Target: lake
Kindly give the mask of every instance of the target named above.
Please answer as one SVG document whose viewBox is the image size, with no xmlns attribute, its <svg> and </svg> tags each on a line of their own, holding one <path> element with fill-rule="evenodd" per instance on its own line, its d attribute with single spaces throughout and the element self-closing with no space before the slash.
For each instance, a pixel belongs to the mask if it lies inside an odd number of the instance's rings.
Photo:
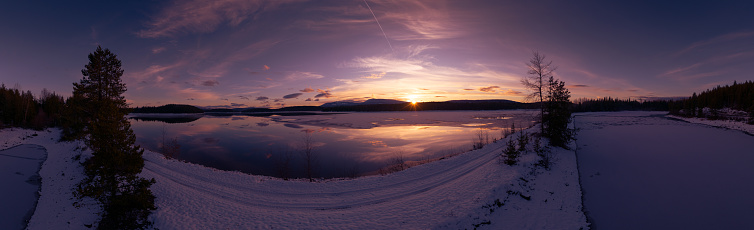
<svg viewBox="0 0 754 230">
<path fill-rule="evenodd" d="M 411 164 L 429 161 L 471 150 L 474 142 L 482 134 L 484 141 L 498 139 L 509 130 L 512 123 L 518 128 L 532 126 L 533 118 L 537 111 L 527 110 L 500 110 L 495 111 L 436 111 L 400 112 L 320 113 L 316 115 L 290 114 L 268 116 L 241 114 L 200 114 L 188 115 L 132 114 L 128 116 L 140 146 L 159 153 L 163 144 L 174 138 L 180 147 L 174 157 L 180 160 L 223 170 L 278 177 L 287 175 L 293 178 L 306 178 L 304 152 L 307 142 L 315 158 L 315 176 L 323 178 L 350 177 L 374 174 L 399 158 Z"/>
</svg>

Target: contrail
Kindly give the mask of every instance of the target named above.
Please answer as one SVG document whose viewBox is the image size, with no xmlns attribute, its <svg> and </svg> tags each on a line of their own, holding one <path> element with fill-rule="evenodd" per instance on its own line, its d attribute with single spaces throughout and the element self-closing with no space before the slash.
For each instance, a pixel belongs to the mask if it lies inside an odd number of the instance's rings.
<svg viewBox="0 0 754 230">
<path fill-rule="evenodd" d="M 386 34 L 381 26 L 381 25 L 376 17 L 376 16 L 369 5 L 368 4 L 366 0 L 364 0 L 364 1 L 374 18 L 378 25 L 378 26 L 382 32 L 388 44 L 393 52 L 394 52 L 393 48 Z"/>
</svg>

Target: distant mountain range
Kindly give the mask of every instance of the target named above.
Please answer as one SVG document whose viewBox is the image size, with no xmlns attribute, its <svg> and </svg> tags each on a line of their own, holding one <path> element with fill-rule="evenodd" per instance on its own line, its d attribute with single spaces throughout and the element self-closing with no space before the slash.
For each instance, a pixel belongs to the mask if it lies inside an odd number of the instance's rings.
<svg viewBox="0 0 754 230">
<path fill-rule="evenodd" d="M 311 111 L 412 111 L 435 110 L 487 110 L 510 109 L 520 109 L 537 108 L 533 103 L 522 103 L 514 101 L 501 99 L 497 100 L 454 100 L 442 102 L 424 102 L 416 104 L 399 100 L 387 99 L 370 99 L 362 102 L 354 101 L 342 101 L 330 102 L 317 106 L 297 106 L 278 108 L 279 109 L 249 107 L 245 108 L 234 108 L 200 107 L 189 105 L 175 104 L 171 104 L 155 107 L 138 107 L 133 109 L 132 113 L 275 113 L 280 112 Z"/>
</svg>

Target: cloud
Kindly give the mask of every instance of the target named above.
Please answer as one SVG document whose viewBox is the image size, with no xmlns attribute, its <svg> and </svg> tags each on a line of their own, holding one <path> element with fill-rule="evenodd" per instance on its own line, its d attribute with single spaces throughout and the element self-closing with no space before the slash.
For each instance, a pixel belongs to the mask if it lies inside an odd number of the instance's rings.
<svg viewBox="0 0 754 230">
<path fill-rule="evenodd" d="M 370 79 L 379 79 L 385 76 L 386 72 L 380 72 L 382 73 L 377 73 L 366 76 L 361 77 L 361 78 Z"/>
<path fill-rule="evenodd" d="M 675 56 L 679 56 L 697 48 L 709 45 L 726 42 L 734 40 L 743 39 L 749 38 L 754 36 L 754 31 L 747 31 L 745 32 L 737 32 L 725 34 L 718 36 L 708 40 L 696 42 L 676 53 Z"/>
<path fill-rule="evenodd" d="M 164 8 L 146 24 L 147 29 L 142 30 L 137 33 L 138 36 L 144 38 L 150 38 L 171 37 L 179 34 L 190 33 L 206 33 L 214 31 L 221 25 L 237 26 L 260 12 L 275 8 L 290 1 L 235 0 L 213 1 L 194 0 L 186 1 L 177 0 Z"/>
<path fill-rule="evenodd" d="M 232 103 L 231 102 L 231 106 L 234 107 L 242 107 L 246 106 L 246 104 Z"/>
<path fill-rule="evenodd" d="M 507 91 L 501 92 L 503 95 L 514 96 L 518 96 L 523 95 L 523 92 L 519 91 L 511 90 L 513 89 L 508 89 Z"/>
<path fill-rule="evenodd" d="M 258 97 L 254 100 L 260 101 L 264 101 L 269 100 L 269 98 L 264 96 L 260 96 Z"/>
<path fill-rule="evenodd" d="M 166 50 L 166 48 L 164 47 L 156 47 L 152 49 L 152 53 L 155 54 L 161 53 L 162 52 Z"/>
<path fill-rule="evenodd" d="M 332 97 L 332 95 L 329 90 L 325 90 L 317 89 L 318 94 L 313 97 L 318 98 L 322 98 L 320 97 L 328 98 Z"/>
<path fill-rule="evenodd" d="M 182 98 L 188 98 L 202 100 L 216 100 L 220 97 L 215 94 L 214 93 L 196 89 L 192 88 L 188 88 L 184 89 L 174 89 L 173 94 L 174 92 L 175 97 Z"/>
<path fill-rule="evenodd" d="M 263 65 L 263 70 L 268 71 L 266 70 L 270 70 L 270 67 L 266 65 Z"/>
<path fill-rule="evenodd" d="M 312 101 L 312 99 L 310 98 L 308 98 L 304 101 Z"/>
<path fill-rule="evenodd" d="M 578 88 L 586 88 L 591 86 L 587 85 L 581 84 L 578 84 L 574 85 L 569 85 L 569 87 Z"/>
<path fill-rule="evenodd" d="M 247 96 L 237 96 L 241 99 L 250 100 Z"/>
<path fill-rule="evenodd" d="M 312 87 L 308 87 L 302 90 L 299 91 L 306 93 L 313 92 L 314 92 L 314 89 L 310 88 Z"/>
<path fill-rule="evenodd" d="M 283 99 L 293 99 L 298 97 L 302 95 L 304 93 L 294 93 L 290 94 L 283 96 Z"/>
<path fill-rule="evenodd" d="M 308 72 L 295 71 L 290 73 L 285 77 L 286 82 L 287 81 L 296 81 L 310 79 L 319 79 L 324 78 L 324 76 L 316 73 Z"/>
<path fill-rule="evenodd" d="M 192 98 L 188 98 L 185 100 L 189 100 L 192 101 L 196 99 Z"/>
<path fill-rule="evenodd" d="M 204 86 L 215 86 L 219 84 L 220 83 L 216 80 L 207 80 L 200 83 Z"/>
<path fill-rule="evenodd" d="M 479 89 L 480 91 L 485 92 L 490 92 L 494 93 L 495 91 L 495 89 L 499 89 L 501 87 L 497 86 L 491 86 L 487 87 L 483 87 Z"/>
<path fill-rule="evenodd" d="M 220 100 L 229 101 L 229 99 L 227 98 L 220 98 Z"/>
</svg>

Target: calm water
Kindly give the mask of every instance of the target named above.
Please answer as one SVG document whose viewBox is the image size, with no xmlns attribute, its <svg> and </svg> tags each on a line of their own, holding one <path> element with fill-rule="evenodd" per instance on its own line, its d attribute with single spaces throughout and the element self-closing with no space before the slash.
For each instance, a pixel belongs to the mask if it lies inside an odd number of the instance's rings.
<svg viewBox="0 0 754 230">
<path fill-rule="evenodd" d="M 286 172 L 293 177 L 305 177 L 303 149 L 306 134 L 310 135 L 316 158 L 316 176 L 327 178 L 370 174 L 382 167 L 390 160 L 400 156 L 407 161 L 418 161 L 438 158 L 446 155 L 467 151 L 472 148 L 472 142 L 480 131 L 487 133 L 491 139 L 498 138 L 515 122 L 517 127 L 528 126 L 532 123 L 532 111 L 519 111 L 406 112 L 358 113 L 326 115 L 253 117 L 244 115 L 222 116 L 205 115 L 185 118 L 130 119 L 139 145 L 146 149 L 158 152 L 163 142 L 163 136 L 167 139 L 176 138 L 180 146 L 180 152 L 175 158 L 223 170 L 236 171 L 259 175 L 280 176 L 287 160 L 290 169 Z"/>
</svg>

